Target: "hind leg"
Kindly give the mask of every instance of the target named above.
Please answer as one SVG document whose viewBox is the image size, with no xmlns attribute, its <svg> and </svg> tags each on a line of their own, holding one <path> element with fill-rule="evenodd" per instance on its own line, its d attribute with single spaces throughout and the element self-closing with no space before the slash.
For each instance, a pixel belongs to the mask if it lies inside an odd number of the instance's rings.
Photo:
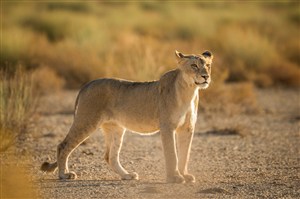
<svg viewBox="0 0 300 199">
<path fill-rule="evenodd" d="M 105 161 L 109 164 L 109 159 L 110 149 L 112 141 L 112 137 L 107 126 L 105 127 L 107 128 L 102 127 L 102 132 L 104 136 L 105 140 L 105 153 L 104 157 Z"/>
<path fill-rule="evenodd" d="M 97 127 L 97 123 L 95 122 L 90 122 L 84 125 L 83 125 L 81 120 L 81 124 L 75 119 L 70 129 L 68 134 L 64 140 L 63 142 L 58 145 L 57 156 L 58 169 L 59 173 L 59 178 L 62 179 L 74 179 L 77 177 L 75 173 L 74 172 L 70 172 L 68 168 L 68 159 L 70 155 L 82 142 L 88 138 L 91 133 L 95 131 Z"/>
<path fill-rule="evenodd" d="M 124 169 L 120 163 L 119 158 L 119 153 L 120 153 L 123 140 L 124 132 L 125 134 L 125 129 L 121 127 L 116 124 L 111 123 L 107 123 L 103 125 L 102 124 L 102 129 L 105 136 L 106 148 L 105 158 L 111 167 L 115 172 L 121 176 L 121 179 L 126 180 L 138 179 L 138 174 L 134 172 L 133 173 L 129 173 Z"/>
</svg>

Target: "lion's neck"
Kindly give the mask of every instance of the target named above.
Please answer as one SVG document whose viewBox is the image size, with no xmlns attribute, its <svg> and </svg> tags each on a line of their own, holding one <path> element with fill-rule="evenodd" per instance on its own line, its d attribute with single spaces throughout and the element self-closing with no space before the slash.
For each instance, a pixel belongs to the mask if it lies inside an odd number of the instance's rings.
<svg viewBox="0 0 300 199">
<path fill-rule="evenodd" d="M 198 91 L 199 89 L 195 84 L 194 82 L 190 82 L 186 76 L 179 70 L 175 81 L 175 85 L 177 96 L 177 97 L 181 99 L 182 102 L 188 102 L 188 103 L 196 96 L 194 95 L 198 95 Z"/>
</svg>

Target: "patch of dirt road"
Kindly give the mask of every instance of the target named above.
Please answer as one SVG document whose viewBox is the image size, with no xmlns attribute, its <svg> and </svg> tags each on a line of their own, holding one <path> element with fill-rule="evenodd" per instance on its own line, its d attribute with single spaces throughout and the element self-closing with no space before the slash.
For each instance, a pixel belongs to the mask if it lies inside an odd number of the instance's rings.
<svg viewBox="0 0 300 199">
<path fill-rule="evenodd" d="M 261 111 L 255 114 L 240 114 L 204 113 L 200 112 L 193 141 L 189 166 L 190 172 L 196 176 L 196 184 L 165 184 L 164 158 L 159 134 L 148 136 L 143 136 L 127 132 L 125 136 L 121 156 L 121 162 L 126 169 L 137 172 L 141 180 L 136 181 L 121 181 L 117 175 L 110 169 L 104 159 L 104 140 L 100 131 L 96 132 L 86 141 L 74 151 L 69 160 L 70 169 L 78 174 L 78 180 L 58 181 L 57 173 L 49 174 L 39 171 L 40 164 L 45 161 L 55 161 L 56 146 L 66 135 L 73 119 L 73 108 L 77 92 L 67 91 L 47 96 L 42 99 L 43 106 L 39 110 L 39 117 L 36 118 L 29 135 L 23 140 L 20 151 L 27 154 L 32 163 L 27 166 L 37 176 L 33 179 L 34 185 L 38 191 L 38 198 L 176 198 L 300 198 L 300 104 L 299 91 L 295 90 L 271 89 L 273 90 L 257 90 L 256 95 Z"/>
</svg>

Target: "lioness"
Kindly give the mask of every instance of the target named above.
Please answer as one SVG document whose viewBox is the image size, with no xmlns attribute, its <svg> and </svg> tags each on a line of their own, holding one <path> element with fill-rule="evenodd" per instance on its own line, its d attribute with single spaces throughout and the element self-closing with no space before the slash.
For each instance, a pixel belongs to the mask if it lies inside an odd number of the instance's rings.
<svg viewBox="0 0 300 199">
<path fill-rule="evenodd" d="M 123 168 L 119 161 L 119 155 L 121 148 L 124 134 L 127 129 L 134 132 L 139 132 L 143 134 L 151 133 L 160 131 L 165 159 L 166 165 L 167 182 L 174 183 L 195 182 L 195 177 L 188 173 L 187 163 L 188 163 L 191 144 L 197 117 L 198 98 L 198 90 L 207 88 L 211 81 L 211 65 L 213 57 L 212 52 L 206 51 L 198 55 L 185 55 L 177 51 L 175 52 L 178 59 L 178 68 L 165 73 L 158 81 L 146 82 L 134 82 L 117 79 L 98 79 L 90 82 L 81 89 L 76 100 L 74 119 L 73 123 L 66 137 L 57 147 L 57 162 L 51 164 L 47 162 L 43 163 L 41 167 L 41 171 L 53 171 L 58 167 L 59 179 L 76 179 L 76 174 L 68 170 L 68 158 L 74 149 L 90 136 L 90 134 L 100 127 L 104 135 L 106 148 L 105 159 L 114 171 L 120 175 L 122 179 L 127 180 L 138 179 L 138 174 L 134 172 L 130 173 Z M 177 152 L 175 139 L 177 141 Z"/>
</svg>

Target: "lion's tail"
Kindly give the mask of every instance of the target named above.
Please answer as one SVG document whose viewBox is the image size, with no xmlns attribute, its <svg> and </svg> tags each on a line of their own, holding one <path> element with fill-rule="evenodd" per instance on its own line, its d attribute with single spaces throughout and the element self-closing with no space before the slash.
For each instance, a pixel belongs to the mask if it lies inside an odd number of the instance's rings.
<svg viewBox="0 0 300 199">
<path fill-rule="evenodd" d="M 54 172 L 58 166 L 57 163 L 58 162 L 52 163 L 52 164 L 48 162 L 44 162 L 41 166 L 41 168 L 40 169 L 45 172 Z"/>
</svg>

